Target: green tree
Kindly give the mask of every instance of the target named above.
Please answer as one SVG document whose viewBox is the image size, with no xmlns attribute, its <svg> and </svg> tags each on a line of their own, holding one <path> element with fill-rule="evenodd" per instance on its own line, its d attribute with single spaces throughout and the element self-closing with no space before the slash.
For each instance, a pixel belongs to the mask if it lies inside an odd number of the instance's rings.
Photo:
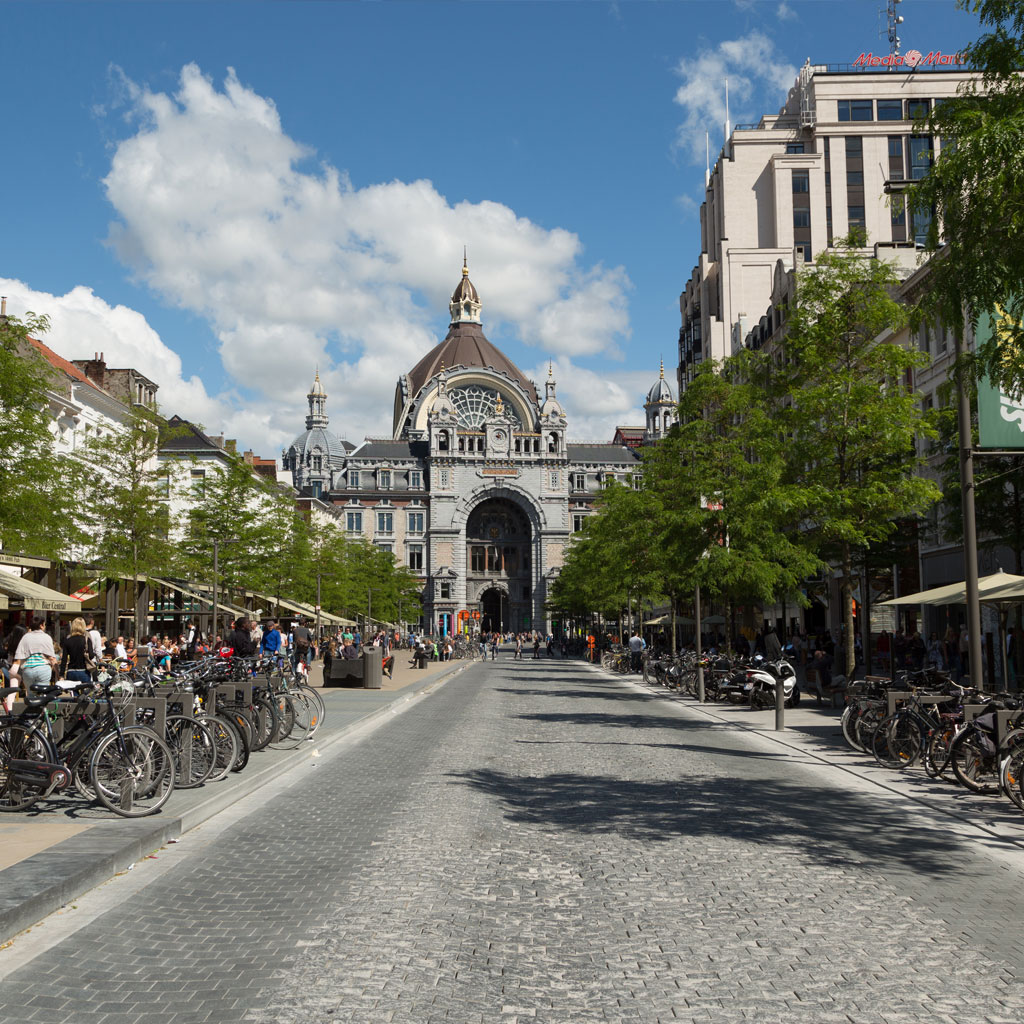
<svg viewBox="0 0 1024 1024">
<path fill-rule="evenodd" d="M 155 413 L 133 407 L 123 428 L 91 439 L 77 454 L 82 466 L 80 486 L 81 504 L 88 518 L 91 543 L 88 555 L 99 567 L 113 575 L 132 579 L 166 573 L 172 568 L 176 550 L 169 542 L 170 517 L 167 502 L 167 479 L 156 461 L 160 442 L 160 422 Z"/>
<path fill-rule="evenodd" d="M 918 439 L 936 436 L 917 394 L 905 382 L 926 357 L 891 340 L 877 341 L 884 332 L 901 330 L 909 312 L 891 296 L 896 284 L 893 268 L 884 262 L 859 255 L 863 239 L 851 236 L 819 256 L 815 264 L 799 274 L 796 304 L 789 317 L 773 391 L 778 400 L 777 419 L 785 439 L 787 504 L 800 511 L 806 538 L 815 543 L 819 555 L 839 565 L 845 638 L 845 672 L 851 675 L 854 665 L 852 592 L 855 578 L 854 553 L 890 535 L 899 520 L 922 514 L 941 496 L 937 485 L 917 472 L 923 460 L 918 449 Z"/>
<path fill-rule="evenodd" d="M 980 316 L 1003 306 L 1017 327 L 983 345 L 975 354 L 976 372 L 985 373 L 1012 393 L 1024 388 L 1024 219 L 1024 81 L 1020 73 L 1024 63 L 1024 5 L 1017 0 L 958 0 L 958 7 L 973 9 L 990 31 L 964 49 L 970 68 L 980 73 L 980 81 L 965 82 L 956 97 L 937 102 L 924 130 L 943 140 L 940 153 L 928 175 L 909 190 L 908 203 L 918 216 L 933 216 L 927 247 L 932 256 L 928 301 L 934 315 L 958 332 L 965 312 L 975 327 Z"/>
<path fill-rule="evenodd" d="M 44 393 L 60 384 L 56 374 L 29 339 L 48 330 L 47 318 L 30 313 L 24 321 L 10 316 L 0 317 L 0 544 L 7 549 L 62 560 L 67 559 L 73 546 L 85 538 L 75 512 L 78 504 L 74 461 L 57 457 Z"/>
</svg>

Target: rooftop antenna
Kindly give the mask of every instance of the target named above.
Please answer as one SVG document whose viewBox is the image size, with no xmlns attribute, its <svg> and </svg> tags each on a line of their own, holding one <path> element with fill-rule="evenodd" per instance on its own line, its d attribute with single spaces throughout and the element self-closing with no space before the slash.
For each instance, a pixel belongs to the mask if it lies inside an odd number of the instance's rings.
<svg viewBox="0 0 1024 1024">
<path fill-rule="evenodd" d="M 709 132 L 706 131 L 706 162 L 705 185 L 706 189 L 709 185 L 710 179 L 710 151 Z"/>
<path fill-rule="evenodd" d="M 900 51 L 901 40 L 898 34 L 898 26 L 904 22 L 904 16 L 897 14 L 898 6 L 903 0 L 887 0 L 887 34 L 890 50 L 890 54 L 898 56 Z M 894 70 L 896 63 L 890 63 L 889 70 Z"/>
<path fill-rule="evenodd" d="M 728 78 L 725 78 L 725 85 L 725 147 L 727 148 L 729 143 L 729 139 L 731 132 L 731 124 L 729 114 L 729 103 Z"/>
</svg>

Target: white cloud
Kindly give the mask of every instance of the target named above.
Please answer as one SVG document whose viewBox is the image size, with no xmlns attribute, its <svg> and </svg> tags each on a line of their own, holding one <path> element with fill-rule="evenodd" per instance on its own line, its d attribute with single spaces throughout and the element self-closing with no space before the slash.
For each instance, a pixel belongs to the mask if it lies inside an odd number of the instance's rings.
<svg viewBox="0 0 1024 1024">
<path fill-rule="evenodd" d="M 782 21 L 796 20 L 797 16 L 795 11 L 783 0 L 778 5 L 776 12 L 777 18 Z"/>
<path fill-rule="evenodd" d="M 28 310 L 50 317 L 50 332 L 38 339 L 67 360 L 91 358 L 94 353 L 102 353 L 108 366 L 135 368 L 159 385 L 158 402 L 167 415 L 178 413 L 215 429 L 223 419 L 224 403 L 209 395 L 199 377 L 184 374 L 181 358 L 165 344 L 141 314 L 123 305 L 111 306 L 87 287 L 79 286 L 60 296 L 38 291 L 15 279 L 0 279 L 0 290 L 8 296 L 8 312 L 21 319 Z"/>
<path fill-rule="evenodd" d="M 266 413 L 265 436 L 245 439 L 263 449 L 300 429 L 308 386 L 317 363 L 328 392 L 333 425 L 351 438 L 388 430 L 395 382 L 437 339 L 430 325 L 445 311 L 461 265 L 463 244 L 468 244 L 472 277 L 483 297 L 485 324 L 505 324 L 524 341 L 556 354 L 617 356 L 630 328 L 625 297 L 630 283 L 622 268 L 588 267 L 581 262 L 581 241 L 569 230 L 541 228 L 498 202 L 450 202 L 427 180 L 354 186 L 339 169 L 313 163 L 314 152 L 286 135 L 273 102 L 241 84 L 232 70 L 220 90 L 191 63 L 182 69 L 178 91 L 173 96 L 127 85 L 120 91 L 137 117 L 137 131 L 117 145 L 104 186 L 119 219 L 111 226 L 110 242 L 133 273 L 172 303 L 207 318 L 219 339 L 224 366 L 238 385 L 256 392 Z"/>
<path fill-rule="evenodd" d="M 565 356 L 553 362 L 552 370 L 558 399 L 566 411 L 569 439 L 611 441 L 616 427 L 622 425 L 641 426 L 645 424 L 644 400 L 656 377 L 649 369 L 640 371 L 615 368 L 598 373 L 578 366 Z M 548 362 L 524 371 L 536 381 L 543 399 L 544 383 L 548 378 Z"/>
<path fill-rule="evenodd" d="M 721 148 L 726 114 L 724 80 L 728 79 L 731 122 L 735 124 L 759 119 L 761 114 L 779 103 L 795 80 L 798 69 L 784 61 L 772 41 L 760 31 L 752 31 L 743 37 L 724 41 L 713 47 L 701 49 L 695 56 L 682 59 L 675 69 L 683 81 L 673 99 L 684 109 L 684 121 L 677 129 L 676 146 L 684 151 L 693 163 L 705 163 L 705 132 L 710 132 L 712 160 Z"/>
</svg>

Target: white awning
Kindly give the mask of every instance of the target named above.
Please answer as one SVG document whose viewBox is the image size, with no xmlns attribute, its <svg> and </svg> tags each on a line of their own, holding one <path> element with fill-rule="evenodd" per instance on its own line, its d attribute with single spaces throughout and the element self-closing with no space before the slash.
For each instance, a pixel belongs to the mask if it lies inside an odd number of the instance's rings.
<svg viewBox="0 0 1024 1024">
<path fill-rule="evenodd" d="M 59 592 L 6 571 L 0 571 L 0 592 L 5 596 L 4 607 L 10 607 L 9 598 L 14 598 L 16 607 L 37 611 L 53 611 L 63 613 L 76 613 L 82 611 L 82 602 Z"/>
<path fill-rule="evenodd" d="M 1024 600 L 1024 577 L 1002 572 L 979 578 L 979 597 L 981 602 L 992 603 Z M 940 606 L 959 604 L 966 604 L 966 582 L 959 582 L 878 603 L 884 606 L 913 606 L 917 605 Z"/>
</svg>

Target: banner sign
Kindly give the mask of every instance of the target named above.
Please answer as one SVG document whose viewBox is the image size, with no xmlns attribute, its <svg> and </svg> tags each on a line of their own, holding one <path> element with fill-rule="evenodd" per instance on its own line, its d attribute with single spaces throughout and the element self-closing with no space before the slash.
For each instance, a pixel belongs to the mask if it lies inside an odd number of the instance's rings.
<svg viewBox="0 0 1024 1024">
<path fill-rule="evenodd" d="M 897 67 L 901 66 L 913 68 L 932 66 L 944 66 L 961 65 L 966 63 L 962 54 L 944 54 L 939 51 L 932 51 L 925 55 L 918 50 L 912 49 L 903 54 L 874 55 L 870 52 L 863 52 L 853 63 L 853 67 Z"/>
<path fill-rule="evenodd" d="M 1024 395 L 1010 393 L 992 384 L 987 376 L 978 383 L 978 407 L 979 445 L 983 448 L 1010 449 L 1024 449 Z M 1000 323 L 1007 316 L 1000 308 L 995 313 L 979 318 L 977 334 L 977 343 L 979 347 L 992 339 L 994 332 L 1000 331 Z"/>
</svg>

